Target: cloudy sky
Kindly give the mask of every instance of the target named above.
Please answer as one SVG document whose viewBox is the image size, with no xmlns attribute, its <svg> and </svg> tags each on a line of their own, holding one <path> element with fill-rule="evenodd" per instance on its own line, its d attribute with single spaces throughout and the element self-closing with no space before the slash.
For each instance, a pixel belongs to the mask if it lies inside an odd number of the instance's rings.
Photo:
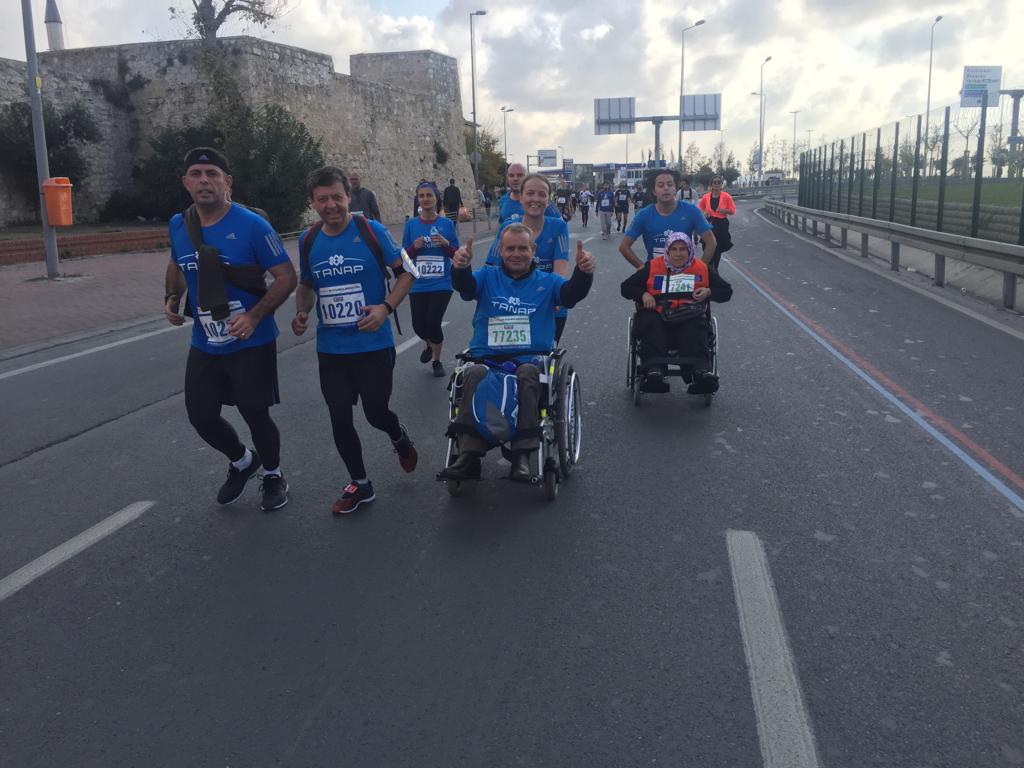
<svg viewBox="0 0 1024 768">
<path fill-rule="evenodd" d="M 331 54 L 337 71 L 347 73 L 349 53 L 430 48 L 459 58 L 465 115 L 471 115 L 468 13 L 479 8 L 489 12 L 476 20 L 478 118 L 482 124 L 501 134 L 503 104 L 514 108 L 508 119 L 509 155 L 515 159 L 561 145 L 565 156 L 583 162 L 633 161 L 653 146 L 653 127 L 644 123 L 632 137 L 593 135 L 593 98 L 635 96 L 639 114 L 667 114 L 678 111 L 680 30 L 703 17 L 707 24 L 686 33 L 686 93 L 722 93 L 725 143 L 743 162 L 757 134 L 759 74 L 764 57 L 773 57 L 765 68 L 766 135 L 791 140 L 796 109 L 798 141 L 844 136 L 924 110 L 928 69 L 929 31 L 935 15 L 945 16 L 935 28 L 932 107 L 956 103 L 964 65 L 1003 65 L 1003 87 L 1024 87 L 1024 16 L 1017 0 L 936 0 L 724 0 L 703 4 L 657 0 L 520 0 L 516 3 L 482 0 L 286 0 L 287 12 L 267 30 L 234 23 L 221 34 L 250 34 Z M 69 48 L 181 38 L 185 27 L 169 18 L 168 5 L 189 0 L 59 0 Z M 0 11 L 0 57 L 24 60 L 24 42 L 18 3 L 7 2 Z M 42 17 L 45 0 L 33 0 L 38 47 L 46 50 Z M 719 133 L 686 133 L 684 141 L 696 140 L 708 154 Z M 677 143 L 672 123 L 663 127 L 666 158 Z"/>
</svg>

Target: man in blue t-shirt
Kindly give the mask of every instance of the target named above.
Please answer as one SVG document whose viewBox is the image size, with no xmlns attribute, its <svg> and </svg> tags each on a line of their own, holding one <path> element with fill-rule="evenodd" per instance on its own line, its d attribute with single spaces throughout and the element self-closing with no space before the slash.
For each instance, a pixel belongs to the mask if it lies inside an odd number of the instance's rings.
<svg viewBox="0 0 1024 768">
<path fill-rule="evenodd" d="M 694 233 L 700 237 L 703 245 L 702 260 L 709 264 L 714 255 L 717 244 L 711 227 L 704 216 L 696 206 L 676 199 L 678 173 L 670 169 L 658 169 L 650 178 L 647 185 L 653 192 L 655 203 L 645 207 L 636 213 L 619 246 L 620 253 L 635 269 L 640 269 L 644 263 L 664 254 L 666 239 L 673 232 L 682 232 L 695 241 Z M 642 235 L 647 254 L 646 260 L 639 259 L 632 250 L 632 244 Z"/>
<path fill-rule="evenodd" d="M 520 221 L 525 213 L 520 197 L 520 187 L 527 174 L 525 166 L 519 163 L 512 163 L 508 168 L 506 174 L 508 190 L 499 200 L 499 224 L 504 224 L 510 221 Z M 561 215 L 557 208 L 550 202 L 544 215 L 560 217 Z"/>
<path fill-rule="evenodd" d="M 500 239 L 501 266 L 471 271 L 472 238 L 452 258 L 452 285 L 464 301 L 477 301 L 469 353 L 478 360 L 513 362 L 517 381 L 518 403 L 517 429 L 527 436 L 512 439 L 512 479 L 528 481 L 530 477 L 529 454 L 540 444 L 535 429 L 539 423 L 540 370 L 533 362 L 536 355 L 548 353 L 554 347 L 555 315 L 557 306 L 571 307 L 586 297 L 591 287 L 595 265 L 594 257 L 577 241 L 576 268 L 569 280 L 553 272 L 540 271 L 535 258 L 536 247 L 532 231 L 525 224 L 512 223 L 503 230 Z M 480 459 L 491 446 L 474 430 L 472 408 L 462 407 L 455 421 L 464 427 L 459 436 L 459 457 L 440 474 L 446 479 L 461 480 L 480 477 Z M 462 401 L 468 404 L 490 369 L 486 364 L 476 364 L 462 372 Z"/>
<path fill-rule="evenodd" d="M 215 149 L 199 146 L 185 155 L 183 183 L 194 204 L 185 214 L 176 214 L 170 222 L 171 259 L 165 275 L 165 316 L 172 325 L 181 326 L 186 320 L 178 311 L 187 289 L 187 313 L 195 319 L 185 375 L 185 405 L 191 425 L 206 443 L 229 458 L 228 476 L 216 495 L 219 504 L 230 504 L 243 494 L 247 481 L 263 466 L 261 509 L 271 511 L 288 503 L 288 486 L 280 468 L 280 436 L 268 409 L 279 402 L 276 351 L 277 328 L 272 314 L 296 287 L 295 271 L 277 233 L 267 221 L 245 207 L 229 201 L 232 179 L 227 158 Z M 235 405 L 250 429 L 254 450 L 243 446 L 234 428 L 221 415 L 222 405 Z M 265 271 L 274 278 L 269 288 L 264 282 Z"/>
<path fill-rule="evenodd" d="M 349 214 L 350 186 L 345 172 L 331 165 L 312 172 L 308 184 L 311 205 L 322 222 L 300 236 L 300 281 L 296 293 L 296 314 L 291 325 L 296 336 L 305 333 L 314 306 L 317 314 L 317 347 L 321 390 L 328 408 L 336 447 L 352 478 L 332 507 L 333 514 L 347 514 L 376 497 L 364 465 L 360 440 L 353 423 L 353 407 L 360 398 L 367 421 L 389 435 L 404 472 L 414 471 L 418 455 L 405 427 L 389 407 L 396 354 L 388 316 L 393 314 L 412 286 L 415 274 L 404 270 L 403 263 L 415 270 L 382 224 Z M 389 292 L 385 265 L 398 277 Z"/>
</svg>

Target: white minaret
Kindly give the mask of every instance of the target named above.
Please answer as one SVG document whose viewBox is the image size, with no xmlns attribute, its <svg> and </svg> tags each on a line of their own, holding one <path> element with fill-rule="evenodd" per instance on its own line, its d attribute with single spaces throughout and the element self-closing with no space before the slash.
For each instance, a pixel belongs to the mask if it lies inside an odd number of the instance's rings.
<svg viewBox="0 0 1024 768">
<path fill-rule="evenodd" d="M 47 0 L 44 20 L 48 39 L 49 50 L 53 51 L 65 49 L 62 20 L 57 5 L 56 0 Z"/>
</svg>

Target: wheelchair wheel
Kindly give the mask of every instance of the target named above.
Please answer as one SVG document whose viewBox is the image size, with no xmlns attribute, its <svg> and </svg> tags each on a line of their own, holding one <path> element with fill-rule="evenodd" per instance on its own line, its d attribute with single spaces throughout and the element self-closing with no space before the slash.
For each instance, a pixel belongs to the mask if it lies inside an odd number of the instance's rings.
<svg viewBox="0 0 1024 768">
<path fill-rule="evenodd" d="M 571 365 L 566 367 L 560 380 L 559 391 L 559 420 L 556 438 L 558 453 L 558 461 L 562 478 L 568 478 L 580 456 L 582 433 L 581 394 L 579 378 Z"/>
<path fill-rule="evenodd" d="M 545 496 L 548 501 L 552 501 L 557 498 L 559 487 L 559 476 L 557 467 L 550 466 L 544 470 L 543 483 Z"/>
<path fill-rule="evenodd" d="M 635 342 L 633 331 L 633 316 L 628 317 L 627 334 L 627 357 L 626 386 L 632 390 L 636 387 L 635 374 L 636 368 L 635 359 L 636 355 Z"/>
<path fill-rule="evenodd" d="M 641 404 L 643 393 L 641 389 L 638 375 L 634 376 L 634 381 L 632 389 L 633 401 L 634 405 L 638 406 Z"/>
</svg>

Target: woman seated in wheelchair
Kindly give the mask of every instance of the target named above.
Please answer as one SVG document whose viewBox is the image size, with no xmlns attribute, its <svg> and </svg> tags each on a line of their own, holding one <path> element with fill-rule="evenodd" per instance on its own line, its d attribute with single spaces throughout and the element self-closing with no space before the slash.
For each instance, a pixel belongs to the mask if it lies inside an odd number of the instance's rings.
<svg viewBox="0 0 1024 768">
<path fill-rule="evenodd" d="M 463 300 L 476 302 L 469 356 L 476 363 L 461 372 L 461 406 L 453 424 L 458 440 L 458 458 L 438 475 L 441 479 L 460 480 L 480 478 L 480 458 L 493 446 L 510 441 L 513 480 L 531 480 L 529 456 L 539 445 L 540 397 L 540 376 L 543 359 L 554 347 L 556 307 L 572 307 L 587 296 L 592 284 L 595 258 L 577 241 L 574 271 L 570 278 L 537 269 L 533 231 L 522 224 L 511 224 L 502 231 L 499 246 L 501 266 L 471 271 L 472 238 L 452 256 L 451 284 Z M 478 386 L 487 397 L 474 399 Z M 515 421 L 511 430 L 505 422 Z"/>
<path fill-rule="evenodd" d="M 664 253 L 655 257 L 621 284 L 621 295 L 638 303 L 638 310 L 634 322 L 634 332 L 637 338 L 642 370 L 641 389 L 646 392 L 664 393 L 669 391 L 666 365 L 656 361 L 668 357 L 670 352 L 693 360 L 692 382 L 687 389 L 690 394 L 711 394 L 719 388 L 718 376 L 712 374 L 708 301 L 725 302 L 731 298 L 732 287 L 696 255 L 696 249 L 690 237 L 683 232 L 672 232 L 667 239 Z"/>
</svg>

